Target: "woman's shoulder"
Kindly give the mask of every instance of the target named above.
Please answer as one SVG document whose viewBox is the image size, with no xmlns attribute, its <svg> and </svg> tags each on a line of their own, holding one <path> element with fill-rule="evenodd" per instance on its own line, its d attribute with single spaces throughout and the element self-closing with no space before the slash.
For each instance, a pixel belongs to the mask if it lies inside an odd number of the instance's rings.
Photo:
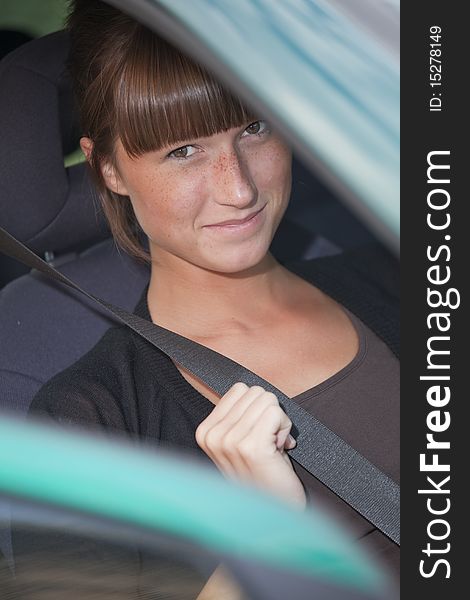
<svg viewBox="0 0 470 600">
<path fill-rule="evenodd" d="M 128 429 L 128 411 L 138 391 L 135 379 L 134 365 L 139 362 L 139 348 L 136 342 L 136 334 L 124 325 L 110 328 L 90 350 L 74 363 L 54 376 L 42 386 L 33 399 L 29 412 L 46 417 L 50 417 L 57 421 L 67 423 L 106 426 L 122 429 Z"/>
<path fill-rule="evenodd" d="M 303 278 L 351 311 L 384 340 L 397 357 L 399 352 L 399 261 L 378 244 L 371 244 L 339 254 L 291 263 L 286 267 Z"/>
<path fill-rule="evenodd" d="M 397 259 L 378 244 L 370 244 L 333 255 L 298 261 L 286 265 L 288 269 L 301 276 L 331 295 L 352 298 L 356 295 L 364 295 L 365 290 L 371 298 L 381 296 L 384 302 L 394 304 L 399 300 L 399 263 Z"/>
</svg>

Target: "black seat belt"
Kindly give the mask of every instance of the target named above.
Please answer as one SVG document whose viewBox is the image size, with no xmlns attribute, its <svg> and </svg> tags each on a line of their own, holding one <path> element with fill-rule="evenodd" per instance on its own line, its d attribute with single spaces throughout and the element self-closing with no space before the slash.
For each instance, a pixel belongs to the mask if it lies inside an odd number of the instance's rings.
<svg viewBox="0 0 470 600">
<path fill-rule="evenodd" d="M 37 269 L 51 278 L 76 290 L 98 303 L 114 316 L 206 384 L 222 397 L 236 381 L 242 381 L 249 386 L 257 385 L 275 394 L 284 410 L 291 420 L 297 432 L 293 431 L 297 441 L 296 447 L 288 452 L 290 456 L 392 540 L 400 545 L 400 488 L 397 484 L 342 439 L 271 384 L 236 362 L 206 347 L 102 300 L 87 292 L 44 261 L 0 227 L 0 250 L 31 268 Z"/>
</svg>

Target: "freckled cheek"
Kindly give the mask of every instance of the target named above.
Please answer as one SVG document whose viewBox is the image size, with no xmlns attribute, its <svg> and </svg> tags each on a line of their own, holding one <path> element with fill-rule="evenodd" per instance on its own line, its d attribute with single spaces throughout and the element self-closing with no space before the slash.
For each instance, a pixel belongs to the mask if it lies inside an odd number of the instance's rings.
<svg viewBox="0 0 470 600">
<path fill-rule="evenodd" d="M 149 181 L 134 194 L 133 203 L 135 213 L 142 228 L 149 237 L 153 239 L 159 238 L 170 239 L 181 235 L 183 231 L 193 228 L 194 221 L 197 217 L 198 206 L 197 201 L 201 195 L 200 182 L 194 177 L 170 177 L 156 181 Z"/>
<path fill-rule="evenodd" d="M 284 145 L 276 144 L 267 152 L 261 153 L 256 162 L 256 166 L 254 178 L 259 191 L 271 194 L 277 197 L 288 197 L 290 193 L 291 183 L 291 167 L 292 159 L 290 151 Z"/>
</svg>

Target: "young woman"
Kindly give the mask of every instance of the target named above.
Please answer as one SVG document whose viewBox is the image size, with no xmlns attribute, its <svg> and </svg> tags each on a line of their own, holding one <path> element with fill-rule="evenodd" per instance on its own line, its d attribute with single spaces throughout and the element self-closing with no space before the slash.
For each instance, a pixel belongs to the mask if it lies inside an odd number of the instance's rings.
<svg viewBox="0 0 470 600">
<path fill-rule="evenodd" d="M 123 248 L 151 264 L 149 285 L 135 313 L 211 348 L 248 367 L 301 404 L 394 479 L 398 480 L 398 380 L 396 302 L 389 290 L 371 280 L 369 263 L 345 256 L 312 261 L 288 269 L 273 258 L 268 249 L 288 203 L 291 184 L 291 152 L 285 142 L 262 116 L 254 113 L 197 64 L 138 23 L 102 2 L 77 0 L 69 18 L 71 41 L 70 69 L 76 89 L 83 130 L 81 145 L 93 172 L 114 237 Z M 237 381 L 221 399 L 187 371 L 126 328 L 112 328 L 93 349 L 78 362 L 46 384 L 33 401 L 32 411 L 66 422 L 127 432 L 130 436 L 154 439 L 165 445 L 198 449 L 228 477 L 252 482 L 302 507 L 308 495 L 326 502 L 342 519 L 355 527 L 359 537 L 397 564 L 398 548 L 300 467 L 293 467 L 286 451 L 294 446 L 290 422 L 273 394 Z M 148 241 L 148 253 L 141 244 L 143 235 Z"/>
</svg>

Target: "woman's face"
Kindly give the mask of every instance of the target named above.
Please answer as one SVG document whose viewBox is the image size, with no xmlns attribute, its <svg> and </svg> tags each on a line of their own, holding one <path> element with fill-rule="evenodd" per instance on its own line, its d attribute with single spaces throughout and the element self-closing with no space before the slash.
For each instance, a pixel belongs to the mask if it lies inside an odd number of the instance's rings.
<svg viewBox="0 0 470 600">
<path fill-rule="evenodd" d="M 152 261 L 157 264 L 174 263 L 175 258 L 209 270 L 225 273 L 236 273 L 257 265 L 266 255 L 275 232 L 287 206 L 291 187 L 291 151 L 265 121 L 257 121 L 207 137 L 188 141 L 180 145 L 145 154 L 137 158 L 130 158 L 119 141 L 116 150 L 116 171 L 108 180 L 113 190 L 130 197 L 137 219 L 149 239 Z"/>
</svg>

